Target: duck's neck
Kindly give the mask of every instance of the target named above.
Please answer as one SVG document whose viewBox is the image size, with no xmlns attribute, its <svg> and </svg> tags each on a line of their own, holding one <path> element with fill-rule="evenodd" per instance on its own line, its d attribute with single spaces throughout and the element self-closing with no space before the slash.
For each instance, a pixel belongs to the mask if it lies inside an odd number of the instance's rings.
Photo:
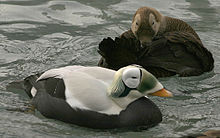
<svg viewBox="0 0 220 138">
<path fill-rule="evenodd" d="M 127 96 L 126 97 L 114 98 L 112 96 L 112 100 L 119 106 L 123 109 L 125 109 L 129 104 L 138 99 L 141 97 L 145 96 L 136 90 L 131 90 Z"/>
<path fill-rule="evenodd" d="M 160 27 L 157 35 L 159 36 L 165 33 L 170 32 L 175 32 L 173 31 L 182 32 L 188 32 L 192 34 L 198 39 L 200 40 L 199 36 L 198 35 L 190 25 L 189 25 L 185 22 L 179 19 L 174 18 L 166 16 L 163 16 L 162 18 Z"/>
</svg>

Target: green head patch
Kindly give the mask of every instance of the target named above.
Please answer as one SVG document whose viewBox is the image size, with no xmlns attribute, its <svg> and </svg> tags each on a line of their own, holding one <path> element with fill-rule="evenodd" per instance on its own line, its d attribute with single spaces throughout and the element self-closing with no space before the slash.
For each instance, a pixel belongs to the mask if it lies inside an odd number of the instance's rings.
<svg viewBox="0 0 220 138">
<path fill-rule="evenodd" d="M 142 70 L 142 75 L 141 82 L 137 89 L 142 93 L 146 93 L 144 92 L 149 91 L 153 89 L 157 86 L 158 82 L 158 81 L 152 74 L 148 72 L 144 69 L 140 69 Z"/>
</svg>

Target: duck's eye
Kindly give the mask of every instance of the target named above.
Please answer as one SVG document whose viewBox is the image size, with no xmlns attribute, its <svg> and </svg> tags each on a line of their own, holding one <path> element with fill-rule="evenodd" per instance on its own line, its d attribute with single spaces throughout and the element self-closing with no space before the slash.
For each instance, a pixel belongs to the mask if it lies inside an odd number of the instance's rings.
<svg viewBox="0 0 220 138">
<path fill-rule="evenodd" d="M 133 79 L 137 79 L 137 77 L 130 77 Z"/>
<path fill-rule="evenodd" d="M 138 23 L 136 22 L 137 27 L 138 25 Z"/>
<path fill-rule="evenodd" d="M 154 21 L 153 20 L 152 25 L 154 25 Z"/>
</svg>

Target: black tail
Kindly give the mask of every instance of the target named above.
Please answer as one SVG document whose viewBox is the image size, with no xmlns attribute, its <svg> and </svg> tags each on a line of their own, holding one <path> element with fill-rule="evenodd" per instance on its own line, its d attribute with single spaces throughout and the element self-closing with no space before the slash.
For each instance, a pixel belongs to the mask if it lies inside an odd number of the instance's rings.
<svg viewBox="0 0 220 138">
<path fill-rule="evenodd" d="M 6 88 L 9 91 L 18 93 L 22 93 L 26 92 L 27 95 L 31 98 L 33 97 L 31 93 L 31 90 L 34 86 L 37 90 L 37 88 L 41 89 L 39 88 L 43 89 L 40 87 L 44 87 L 45 86 L 41 84 L 43 83 L 38 83 L 36 82 L 37 78 L 41 75 L 39 74 L 35 74 L 37 75 L 32 75 L 28 77 L 23 80 L 17 81 L 12 82 L 7 85 Z"/>
<path fill-rule="evenodd" d="M 40 74 L 32 75 L 30 76 L 21 81 L 17 81 L 9 83 L 7 87 L 8 92 L 9 91 L 18 93 L 19 92 L 26 93 L 31 98 L 33 98 L 31 91 L 33 87 L 38 91 L 43 92 L 45 92 L 51 95 L 51 96 L 60 98 L 65 99 L 65 87 L 64 82 L 62 79 L 54 78 L 47 78 L 47 79 L 36 82 L 36 81 L 40 76 L 43 73 L 38 73 Z"/>
</svg>

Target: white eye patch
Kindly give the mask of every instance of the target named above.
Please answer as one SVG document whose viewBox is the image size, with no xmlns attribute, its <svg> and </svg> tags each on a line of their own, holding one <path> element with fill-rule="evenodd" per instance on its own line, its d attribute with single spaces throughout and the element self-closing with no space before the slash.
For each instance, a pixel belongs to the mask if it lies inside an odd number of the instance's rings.
<svg viewBox="0 0 220 138">
<path fill-rule="evenodd" d="M 124 70 L 122 75 L 122 79 L 125 85 L 130 88 L 137 88 L 140 83 L 140 79 L 141 73 L 139 68 L 129 68 Z"/>
<path fill-rule="evenodd" d="M 154 31 L 155 32 L 155 36 L 156 35 L 158 31 L 160 26 L 160 22 L 158 22 L 157 23 L 156 18 L 151 12 L 149 15 L 149 23 Z"/>
<path fill-rule="evenodd" d="M 136 35 L 136 33 L 139 27 L 141 20 L 140 14 L 137 14 L 134 18 L 133 23 L 132 21 L 131 29 L 134 35 Z"/>
</svg>

